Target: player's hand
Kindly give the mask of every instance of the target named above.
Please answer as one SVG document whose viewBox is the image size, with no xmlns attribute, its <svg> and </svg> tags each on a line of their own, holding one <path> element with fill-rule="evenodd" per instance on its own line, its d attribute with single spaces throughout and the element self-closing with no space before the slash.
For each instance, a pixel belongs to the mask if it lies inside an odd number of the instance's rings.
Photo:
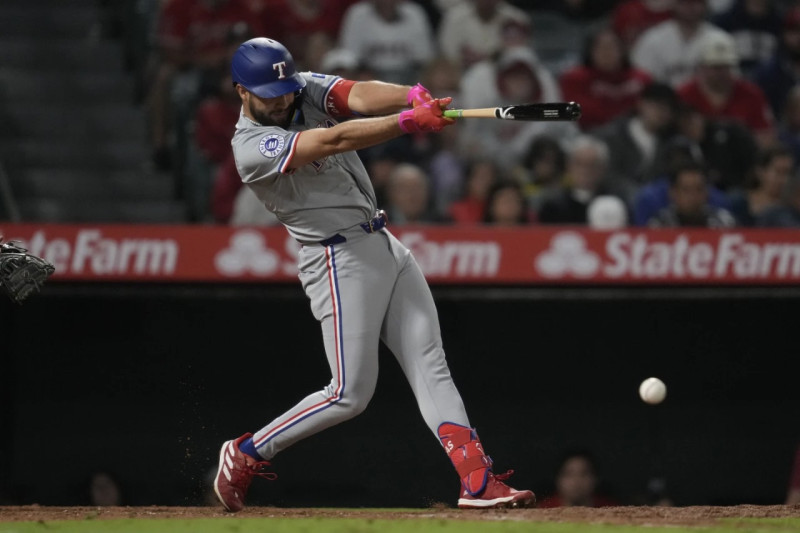
<svg viewBox="0 0 800 533">
<path fill-rule="evenodd" d="M 429 90 L 425 88 L 422 84 L 418 83 L 407 92 L 407 102 L 410 107 L 417 107 L 433 100 L 433 98 Z"/>
<path fill-rule="evenodd" d="M 428 132 L 436 132 L 455 122 L 453 119 L 443 117 L 443 111 L 451 102 L 453 98 L 447 97 L 440 99 L 435 99 L 406 111 L 401 112 L 398 120 L 400 128 L 405 132 L 410 133 L 423 131 Z"/>
</svg>

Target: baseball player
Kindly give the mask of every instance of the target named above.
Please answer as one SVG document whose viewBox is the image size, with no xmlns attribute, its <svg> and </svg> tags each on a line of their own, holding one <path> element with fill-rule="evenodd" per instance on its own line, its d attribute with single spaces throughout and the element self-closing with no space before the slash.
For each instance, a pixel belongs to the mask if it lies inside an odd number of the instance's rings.
<svg viewBox="0 0 800 533">
<path fill-rule="evenodd" d="M 536 499 L 531 491 L 518 491 L 503 483 L 512 471 L 497 476 L 470 422 L 445 360 L 436 309 L 428 286 L 412 254 L 387 230 L 387 217 L 378 207 L 371 181 L 355 151 L 413 132 L 440 130 L 454 122 L 441 116 L 450 99 L 434 99 L 422 85 L 410 87 L 374 81 L 356 82 L 324 74 L 296 72 L 292 56 L 282 44 L 268 38 L 255 38 L 240 45 L 232 60 L 232 79 L 244 105 L 231 143 L 240 177 L 302 245 L 299 255 L 299 277 L 316 319 L 320 322 L 327 357 L 333 380 L 253 434 L 247 433 L 222 445 L 214 489 L 226 510 L 241 511 L 253 475 L 273 479 L 275 474 L 263 471 L 275 455 L 300 440 L 360 414 L 371 400 L 377 381 L 379 340 L 383 340 L 395 355 L 414 392 L 424 420 L 443 445 L 461 479 L 460 508 L 514 507 L 532 505 Z M 355 120 L 337 122 L 350 116 Z"/>
</svg>

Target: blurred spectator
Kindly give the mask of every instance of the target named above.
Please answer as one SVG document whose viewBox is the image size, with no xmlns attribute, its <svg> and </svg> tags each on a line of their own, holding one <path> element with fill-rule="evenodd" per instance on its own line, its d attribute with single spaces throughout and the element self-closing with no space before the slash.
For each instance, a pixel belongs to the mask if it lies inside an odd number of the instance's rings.
<svg viewBox="0 0 800 533">
<path fill-rule="evenodd" d="M 783 202 L 783 196 L 794 166 L 793 158 L 790 152 L 782 147 L 775 147 L 763 151 L 760 155 L 754 173 L 754 182 L 749 190 L 737 192 L 731 195 L 730 204 L 730 209 L 740 226 L 753 226 L 757 217 L 769 209 L 780 206 Z"/>
<path fill-rule="evenodd" d="M 789 93 L 800 81 L 800 6 L 785 12 L 778 49 L 772 58 L 756 69 L 753 75 L 753 80 L 764 92 L 776 116 L 781 116 Z"/>
<path fill-rule="evenodd" d="M 788 96 L 785 108 L 779 126 L 778 133 L 779 141 L 784 145 L 789 148 L 793 155 L 796 167 L 800 166 L 800 84 L 791 90 Z"/>
<path fill-rule="evenodd" d="M 441 217 L 446 217 L 450 204 L 462 195 L 464 176 L 463 159 L 459 152 L 459 132 L 457 128 L 447 128 L 435 135 L 415 136 L 415 147 L 420 155 L 427 161 L 426 167 L 431 178 L 432 192 L 436 211 Z M 459 87 L 460 81 L 460 71 L 453 62 L 442 56 L 428 62 L 419 81 L 436 97 L 453 96 L 453 108 L 460 107 Z"/>
<path fill-rule="evenodd" d="M 421 83 L 430 91 L 433 96 L 438 98 L 448 96 L 453 97 L 453 103 L 451 107 L 458 105 L 460 99 L 459 95 L 461 79 L 461 71 L 458 65 L 451 60 L 443 56 L 440 56 L 433 59 L 425 65 L 420 77 Z"/>
<path fill-rule="evenodd" d="M 675 0 L 625 0 L 617 4 L 612 15 L 612 28 L 622 40 L 627 51 L 633 44 L 644 31 L 672 17 L 672 10 Z"/>
<path fill-rule="evenodd" d="M 226 224 L 230 221 L 233 212 L 235 200 L 239 191 L 244 186 L 238 172 L 232 152 L 218 167 L 215 173 L 211 201 L 211 209 L 214 220 L 219 223 Z"/>
<path fill-rule="evenodd" d="M 610 195 L 601 195 L 595 197 L 590 203 L 587 210 L 587 220 L 590 228 L 600 230 L 610 230 L 621 229 L 627 226 L 628 221 L 627 208 L 625 204 L 620 198 Z"/>
<path fill-rule="evenodd" d="M 800 228 L 800 177 L 796 173 L 790 180 L 786 192 L 786 199 L 783 204 L 767 209 L 762 213 L 756 217 L 755 225 L 761 227 L 769 227 Z"/>
<path fill-rule="evenodd" d="M 638 226 L 646 226 L 651 218 L 670 205 L 670 186 L 669 177 L 675 170 L 691 164 L 703 164 L 703 154 L 699 145 L 690 139 L 678 135 L 667 143 L 663 151 L 663 163 L 664 171 L 653 181 L 642 186 L 636 193 L 633 203 L 633 223 Z M 708 192 L 709 203 L 713 206 L 727 209 L 729 205 L 726 194 L 712 185 L 708 185 Z"/>
<path fill-rule="evenodd" d="M 362 0 L 349 8 L 345 13 L 339 36 L 340 46 L 351 51 L 379 78 L 387 82 L 412 84 L 417 83 L 421 67 L 433 57 L 434 51 L 432 31 L 424 11 L 419 5 L 407 0 Z"/>
<path fill-rule="evenodd" d="M 398 138 L 378 146 L 359 151 L 359 155 L 363 160 L 376 194 L 377 205 L 381 206 L 386 205 L 387 201 L 389 179 L 396 166 L 405 162 L 410 162 L 414 159 L 408 156 L 413 153 L 412 136 L 408 135 Z"/>
<path fill-rule="evenodd" d="M 502 0 L 466 0 L 444 12 L 438 34 L 439 46 L 443 54 L 461 68 L 466 68 L 480 61 L 489 59 L 502 50 L 504 26 L 509 31 L 508 24 L 517 25 L 528 31 L 530 26 L 530 18 L 528 14 Z"/>
<path fill-rule="evenodd" d="M 461 198 L 450 205 L 448 212 L 449 218 L 454 222 L 460 224 L 474 224 L 484 221 L 489 192 L 498 180 L 498 170 L 492 162 L 487 160 L 478 160 L 472 162 L 467 172 L 464 188 L 464 192 Z"/>
<path fill-rule="evenodd" d="M 523 190 L 529 207 L 537 213 L 542 199 L 563 184 L 564 175 L 566 171 L 566 154 L 558 141 L 546 135 L 542 135 L 535 138 L 530 145 L 529 149 L 520 166 L 513 169 L 513 173 L 519 182 L 523 184 Z"/>
<path fill-rule="evenodd" d="M 555 479 L 555 494 L 545 499 L 537 505 L 542 508 L 571 507 L 603 507 L 617 505 L 614 501 L 598 492 L 599 479 L 596 464 L 592 455 L 586 451 L 577 451 L 566 454 L 559 464 Z"/>
<path fill-rule="evenodd" d="M 691 76 L 706 39 L 712 36 L 726 33 L 705 20 L 707 13 L 707 0 L 675 0 L 674 17 L 651 28 L 644 32 L 635 43 L 631 55 L 632 61 L 635 66 L 650 73 L 655 80 L 666 83 L 676 87 L 687 81 Z"/>
<path fill-rule="evenodd" d="M 219 165 L 232 153 L 231 140 L 241 109 L 241 101 L 233 86 L 229 69 L 225 68 L 224 74 L 220 76 L 218 93 L 203 100 L 199 105 L 195 115 L 195 141 L 201 152 L 208 162 L 214 165 Z"/>
<path fill-rule="evenodd" d="M 739 65 L 744 75 L 749 76 L 757 65 L 769 59 L 775 53 L 781 28 L 781 18 L 773 0 L 737 0 L 730 9 L 712 18 L 713 23 L 733 36 L 735 42 L 739 60 Z"/>
<path fill-rule="evenodd" d="M 432 194 L 434 201 L 434 207 L 437 214 L 444 217 L 447 215 L 451 203 L 461 196 L 464 183 L 464 165 L 463 160 L 458 151 L 458 132 L 456 128 L 447 128 L 435 136 L 426 135 L 426 139 L 430 144 L 430 152 L 426 167 L 431 178 Z"/>
<path fill-rule="evenodd" d="M 503 180 L 495 183 L 490 190 L 487 197 L 484 218 L 484 223 L 489 224 L 503 226 L 513 226 L 526 224 L 531 220 L 522 191 L 521 187 L 514 181 Z"/>
<path fill-rule="evenodd" d="M 337 76 L 350 80 L 358 80 L 359 61 L 357 57 L 352 51 L 341 48 L 335 48 L 329 50 L 322 56 L 319 67 L 319 72 Z"/>
<path fill-rule="evenodd" d="M 315 71 L 319 61 L 313 57 L 319 52 L 319 44 L 328 42 L 330 49 L 337 38 L 345 11 L 355 0 L 259 0 L 265 2 L 261 14 L 261 20 L 264 27 L 264 35 L 279 41 L 291 51 L 299 70 L 310 70 Z"/>
<path fill-rule="evenodd" d="M 776 138 L 774 118 L 764 95 L 758 86 L 736 75 L 737 56 L 733 39 L 726 35 L 715 35 L 706 40 L 700 55 L 696 75 L 678 89 L 681 99 L 708 117 L 721 118 L 738 121 L 753 133 L 758 144 L 763 147 L 772 144 Z"/>
<path fill-rule="evenodd" d="M 710 184 L 721 190 L 729 190 L 743 187 L 746 179 L 755 164 L 758 149 L 750 131 L 742 125 L 736 122 L 710 118 L 691 106 L 683 104 L 679 113 L 678 128 L 680 135 L 697 144 L 700 148 Z"/>
<path fill-rule="evenodd" d="M 590 203 L 596 196 L 607 193 L 607 189 L 603 181 L 607 171 L 609 158 L 608 146 L 602 141 L 589 135 L 581 135 L 571 142 L 568 152 L 567 170 L 566 174 L 567 186 L 560 189 L 543 199 L 537 217 L 538 221 L 544 224 L 587 224 L 587 210 Z"/>
<path fill-rule="evenodd" d="M 386 212 L 391 223 L 396 225 L 435 222 L 439 221 L 430 208 L 430 196 L 428 179 L 421 167 L 408 163 L 403 163 L 396 166 L 392 171 L 388 179 Z"/>
<path fill-rule="evenodd" d="M 519 46 L 504 51 L 496 61 L 483 61 L 476 64 L 463 75 L 461 86 L 461 101 L 464 108 L 494 107 L 500 105 L 533 102 L 561 101 L 560 90 L 553 76 L 540 62 L 531 49 Z M 576 126 L 568 122 L 529 122 L 498 120 L 492 121 L 468 120 L 459 125 L 460 144 L 462 153 L 472 157 L 493 158 L 503 169 L 509 169 L 518 164 L 528 148 L 532 139 L 540 134 L 546 134 L 560 140 L 574 137 L 577 132 Z"/>
<path fill-rule="evenodd" d="M 93 473 L 89 481 L 89 493 L 90 505 L 95 506 L 120 506 L 122 501 L 121 492 L 119 485 L 114 476 L 105 471 L 98 471 Z"/>
<path fill-rule="evenodd" d="M 678 100 L 674 91 L 667 84 L 653 83 L 644 89 L 632 115 L 623 116 L 604 127 L 594 131 L 595 135 L 604 141 L 610 149 L 609 174 L 616 182 L 617 186 L 630 198 L 638 187 L 662 173 L 664 166 L 662 153 L 667 144 L 675 123 Z"/>
<path fill-rule="evenodd" d="M 202 81 L 202 73 L 207 71 L 218 72 L 229 58 L 228 39 L 234 26 L 241 23 L 250 24 L 256 19 L 246 0 L 165 0 L 160 13 L 157 34 L 156 66 L 148 97 L 149 122 L 154 161 L 159 168 L 168 169 L 173 165 L 171 140 L 172 129 L 183 125 L 173 123 L 185 118 L 199 92 Z M 260 33 L 261 26 L 252 26 L 253 32 Z"/>
<path fill-rule="evenodd" d="M 688 227 L 729 228 L 735 226 L 735 220 L 732 214 L 725 209 L 710 205 L 708 201 L 708 186 L 706 174 L 702 166 L 694 163 L 689 163 L 677 169 L 669 176 L 670 184 L 669 195 L 671 204 L 657 213 L 647 224 L 651 227 Z"/>
<path fill-rule="evenodd" d="M 800 504 L 800 446 L 798 446 L 793 463 L 793 467 L 791 472 L 789 486 L 786 499 L 786 505 L 796 505 Z"/>
<path fill-rule="evenodd" d="M 231 140 L 240 111 L 241 103 L 232 85 L 230 75 L 221 76 L 220 92 L 217 96 L 205 99 L 199 106 L 192 122 L 188 128 L 188 135 L 193 136 L 186 146 L 183 196 L 187 203 L 189 220 L 197 222 L 203 222 L 208 220 L 212 213 L 211 199 L 219 167 L 232 156 Z"/>
<path fill-rule="evenodd" d="M 620 39 L 611 29 L 606 28 L 588 37 L 584 44 L 582 64 L 564 72 L 559 80 L 564 101 L 575 101 L 581 103 L 582 113 L 579 124 L 585 131 L 602 125 L 627 112 L 634 107 L 644 87 L 650 83 L 651 79 L 647 73 L 631 66 Z"/>
</svg>

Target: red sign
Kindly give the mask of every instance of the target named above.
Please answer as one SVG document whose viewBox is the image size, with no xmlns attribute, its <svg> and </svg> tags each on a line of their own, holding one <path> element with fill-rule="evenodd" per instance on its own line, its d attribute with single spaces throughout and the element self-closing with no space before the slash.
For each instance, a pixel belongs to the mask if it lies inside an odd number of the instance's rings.
<svg viewBox="0 0 800 533">
<path fill-rule="evenodd" d="M 501 228 L 481 227 L 395 227 L 390 230 L 411 250 L 429 281 L 434 283 L 481 284 L 800 284 L 800 230 L 665 230 L 633 229 L 609 232 L 560 227 Z M 56 265 L 54 279 L 68 281 L 276 282 L 297 281 L 296 259 L 299 246 L 282 227 L 262 228 L 238 228 L 215 226 L 66 225 L 0 224 L 0 233 L 8 240 L 20 240 L 29 250 Z"/>
</svg>

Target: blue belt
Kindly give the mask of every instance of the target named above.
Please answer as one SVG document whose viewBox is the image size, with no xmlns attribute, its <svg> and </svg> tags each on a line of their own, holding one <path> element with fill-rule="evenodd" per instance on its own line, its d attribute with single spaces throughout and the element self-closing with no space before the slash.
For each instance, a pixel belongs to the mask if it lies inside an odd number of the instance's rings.
<svg viewBox="0 0 800 533">
<path fill-rule="evenodd" d="M 388 218 L 384 210 L 378 210 L 375 217 L 364 223 L 360 224 L 360 226 L 367 234 L 376 232 L 384 228 L 388 222 Z M 346 237 L 338 233 L 329 238 L 319 242 L 323 246 L 328 246 L 342 243 L 347 241 Z"/>
</svg>

